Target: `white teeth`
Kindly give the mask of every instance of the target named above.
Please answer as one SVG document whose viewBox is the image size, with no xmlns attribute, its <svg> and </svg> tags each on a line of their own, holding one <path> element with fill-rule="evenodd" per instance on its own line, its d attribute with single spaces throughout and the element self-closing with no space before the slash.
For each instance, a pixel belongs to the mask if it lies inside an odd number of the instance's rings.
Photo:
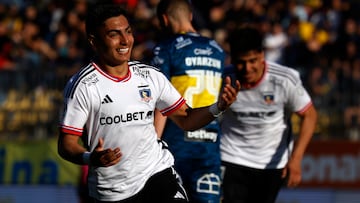
<svg viewBox="0 0 360 203">
<path fill-rule="evenodd" d="M 129 48 L 123 48 L 121 49 L 117 49 L 117 52 L 122 53 L 127 53 L 129 50 Z"/>
</svg>

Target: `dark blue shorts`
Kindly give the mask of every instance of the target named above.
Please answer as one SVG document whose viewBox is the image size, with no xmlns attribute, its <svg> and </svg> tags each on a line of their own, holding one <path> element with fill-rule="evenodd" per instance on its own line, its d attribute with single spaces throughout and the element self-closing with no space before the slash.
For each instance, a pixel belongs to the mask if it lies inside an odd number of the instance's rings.
<svg viewBox="0 0 360 203">
<path fill-rule="evenodd" d="M 221 195 L 221 168 L 220 161 L 214 159 L 208 158 L 206 159 L 202 158 L 198 158 L 184 157 L 186 158 L 179 157 L 175 157 L 175 166 L 177 171 L 180 175 L 183 184 L 189 195 L 190 202 L 199 203 L 219 203 Z"/>
</svg>

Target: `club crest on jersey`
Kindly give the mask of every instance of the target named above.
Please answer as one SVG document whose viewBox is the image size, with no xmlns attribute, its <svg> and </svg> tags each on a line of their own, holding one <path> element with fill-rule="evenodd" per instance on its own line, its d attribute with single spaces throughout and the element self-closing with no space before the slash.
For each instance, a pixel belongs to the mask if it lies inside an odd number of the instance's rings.
<svg viewBox="0 0 360 203">
<path fill-rule="evenodd" d="M 149 89 L 141 89 L 140 91 L 139 89 L 140 96 L 142 101 L 149 102 L 151 100 L 152 100 L 151 94 L 151 90 Z"/>
<path fill-rule="evenodd" d="M 273 104 L 274 102 L 274 95 L 272 94 L 265 94 L 264 93 L 263 98 L 265 102 L 265 103 L 269 105 L 269 104 Z"/>
</svg>

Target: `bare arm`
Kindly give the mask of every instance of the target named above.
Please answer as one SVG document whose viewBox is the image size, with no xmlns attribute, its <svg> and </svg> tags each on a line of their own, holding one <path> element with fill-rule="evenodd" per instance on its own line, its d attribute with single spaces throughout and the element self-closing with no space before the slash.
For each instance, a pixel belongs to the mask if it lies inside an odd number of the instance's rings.
<svg viewBox="0 0 360 203">
<path fill-rule="evenodd" d="M 82 154 L 87 151 L 79 142 L 80 137 L 76 135 L 67 134 L 61 133 L 58 139 L 58 152 L 61 157 L 73 163 L 78 164 L 84 164 L 83 161 Z"/>
<path fill-rule="evenodd" d="M 73 163 L 82 165 L 86 164 L 90 164 L 96 166 L 110 166 L 115 164 L 119 162 L 122 155 L 119 148 L 111 149 L 104 149 L 103 146 L 104 140 L 99 138 L 99 142 L 95 149 L 89 154 L 88 161 L 85 161 L 83 156 L 87 152 L 85 148 L 79 143 L 79 136 L 70 134 L 61 133 L 58 140 L 58 152 L 61 157 Z"/>
<path fill-rule="evenodd" d="M 313 135 L 316 126 L 317 118 L 317 113 L 313 105 L 309 109 L 302 114 L 298 114 L 302 119 L 300 129 L 299 136 L 294 146 L 294 149 L 292 153 L 289 161 L 283 172 L 283 177 L 288 176 L 288 183 L 287 183 L 289 187 L 294 187 L 298 185 L 301 181 L 301 163 L 307 147 Z"/>
<path fill-rule="evenodd" d="M 204 107 L 191 109 L 185 103 L 183 106 L 169 116 L 170 119 L 175 122 L 178 126 L 184 130 L 189 131 L 196 130 L 206 125 L 216 118 L 214 116 L 210 111 L 211 106 Z M 216 104 L 219 111 L 223 111 L 227 109 L 236 99 L 237 93 L 240 89 L 240 85 L 239 81 L 236 81 L 236 87 L 231 87 L 231 80 L 229 76 L 225 80 L 225 84 L 219 96 L 218 101 Z"/>
</svg>

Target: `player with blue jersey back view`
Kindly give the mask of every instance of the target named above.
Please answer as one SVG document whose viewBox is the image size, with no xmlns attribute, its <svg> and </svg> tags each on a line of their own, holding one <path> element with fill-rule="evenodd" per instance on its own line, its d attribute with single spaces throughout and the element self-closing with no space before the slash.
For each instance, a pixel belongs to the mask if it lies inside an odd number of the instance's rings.
<svg viewBox="0 0 360 203">
<path fill-rule="evenodd" d="M 174 86 L 186 100 L 188 105 L 193 108 L 203 107 L 216 102 L 222 82 L 222 73 L 224 66 L 225 54 L 222 48 L 213 39 L 202 36 L 197 32 L 192 25 L 192 13 L 191 4 L 186 0 L 163 0 L 158 4 L 157 11 L 158 18 L 164 31 L 170 34 L 168 38 L 158 43 L 154 50 L 154 57 L 151 63 L 160 69 L 168 78 Z M 179 173 L 185 187 L 189 193 L 189 198 L 191 202 L 204 203 L 212 202 L 216 203 L 220 201 L 220 168 L 221 164 L 219 150 L 219 126 L 216 120 L 201 129 L 194 131 L 185 131 L 181 129 L 174 123 L 170 120 L 156 114 L 155 117 L 155 125 L 160 137 L 168 143 L 170 151 L 174 154 L 175 160 L 175 168 Z"/>
</svg>

